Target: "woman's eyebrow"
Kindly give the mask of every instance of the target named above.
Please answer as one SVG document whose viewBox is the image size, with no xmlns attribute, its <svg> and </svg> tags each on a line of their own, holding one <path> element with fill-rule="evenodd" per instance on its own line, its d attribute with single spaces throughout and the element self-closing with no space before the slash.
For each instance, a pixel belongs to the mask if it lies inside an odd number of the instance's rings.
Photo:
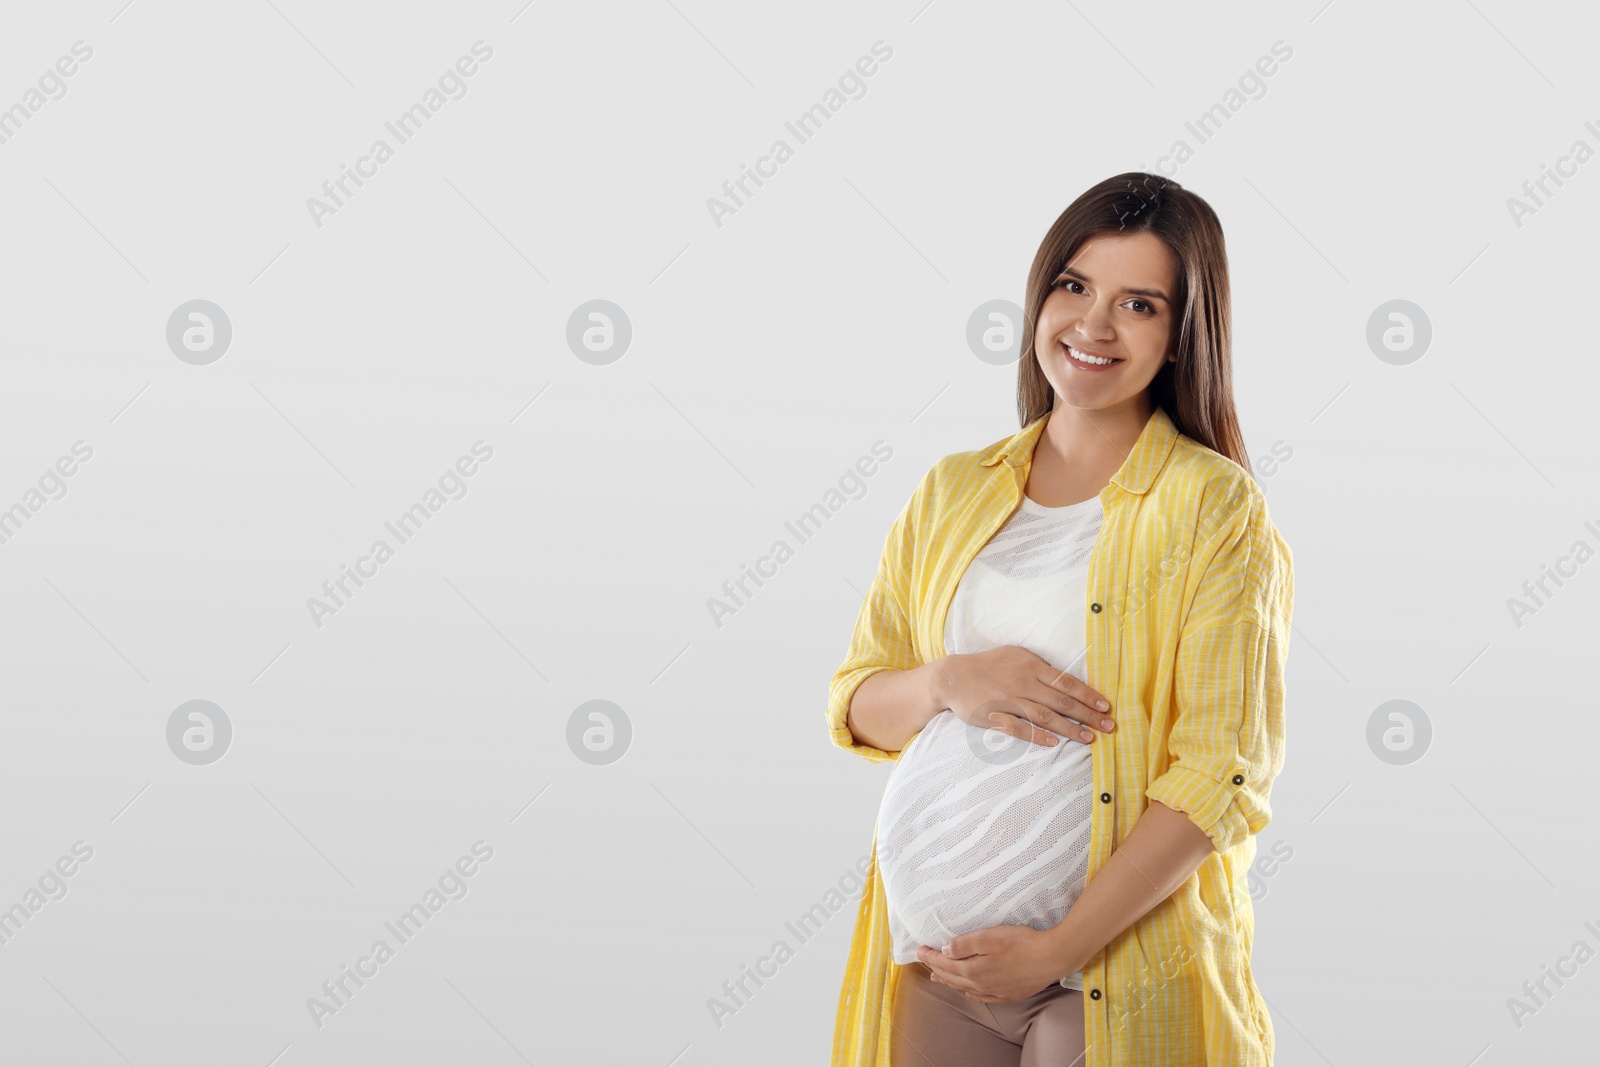
<svg viewBox="0 0 1600 1067">
<path fill-rule="evenodd" d="M 1143 296 L 1158 299 L 1169 304 L 1171 300 L 1167 295 L 1158 289 L 1136 288 L 1126 288 L 1121 291 L 1126 294 Z M 1092 280 L 1074 268 L 1068 267 L 1061 271 L 1062 276 L 1070 276 L 1089 284 L 1093 284 Z"/>
</svg>

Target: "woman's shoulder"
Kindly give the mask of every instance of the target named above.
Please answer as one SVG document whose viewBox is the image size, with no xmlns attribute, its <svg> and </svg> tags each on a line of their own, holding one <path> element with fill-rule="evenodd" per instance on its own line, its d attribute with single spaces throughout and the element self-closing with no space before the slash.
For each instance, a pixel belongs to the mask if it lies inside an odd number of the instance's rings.
<svg viewBox="0 0 1600 1067">
<path fill-rule="evenodd" d="M 970 494 L 999 472 L 992 470 L 1012 457 L 1023 455 L 1023 449 L 1031 448 L 1030 427 L 1025 427 L 978 447 L 947 453 L 934 460 L 926 469 L 913 495 L 929 503 L 949 503 Z"/>
<path fill-rule="evenodd" d="M 1179 434 L 1169 457 L 1152 486 L 1169 500 L 1184 500 L 1207 510 L 1220 507 L 1230 512 L 1242 507 L 1265 514 L 1265 494 L 1251 472 L 1230 458 L 1183 434 Z"/>
<path fill-rule="evenodd" d="M 1252 473 L 1228 457 L 1184 435 L 1179 435 L 1170 457 L 1151 489 L 1165 495 L 1158 501 L 1166 510 L 1183 515 L 1185 524 L 1194 530 L 1194 542 L 1243 540 L 1250 543 L 1254 553 L 1281 568 L 1287 581 L 1292 582 L 1293 553 L 1276 525 L 1268 508 L 1266 494 Z"/>
</svg>

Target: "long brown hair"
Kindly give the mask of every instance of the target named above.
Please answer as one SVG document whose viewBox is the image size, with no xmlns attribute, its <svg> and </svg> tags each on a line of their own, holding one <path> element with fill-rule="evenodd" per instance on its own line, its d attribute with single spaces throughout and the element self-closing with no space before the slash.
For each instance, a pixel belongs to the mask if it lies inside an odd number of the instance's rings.
<svg viewBox="0 0 1600 1067">
<path fill-rule="evenodd" d="M 1174 362 L 1166 362 L 1150 384 L 1151 396 L 1184 434 L 1251 470 L 1236 414 L 1232 395 L 1230 290 L 1223 232 L 1215 212 L 1203 199 L 1168 178 L 1143 172 L 1128 172 L 1106 179 L 1087 190 L 1061 213 L 1042 240 L 1028 275 L 1017 394 L 1019 419 L 1023 427 L 1050 411 L 1055 396 L 1035 354 L 1035 328 L 1040 310 L 1060 272 L 1087 238 L 1100 233 L 1127 234 L 1143 230 L 1153 232 L 1171 249 L 1177 260 L 1175 306 L 1181 308 Z"/>
</svg>

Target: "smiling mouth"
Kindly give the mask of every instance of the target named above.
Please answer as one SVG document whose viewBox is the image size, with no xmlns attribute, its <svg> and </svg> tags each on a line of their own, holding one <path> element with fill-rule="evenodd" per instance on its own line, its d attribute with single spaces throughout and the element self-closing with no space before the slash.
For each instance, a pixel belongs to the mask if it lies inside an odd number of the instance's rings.
<svg viewBox="0 0 1600 1067">
<path fill-rule="evenodd" d="M 1062 347 L 1070 359 L 1077 364 L 1088 367 L 1108 367 L 1124 361 L 1116 358 L 1101 356 L 1081 350 L 1062 342 Z"/>
</svg>

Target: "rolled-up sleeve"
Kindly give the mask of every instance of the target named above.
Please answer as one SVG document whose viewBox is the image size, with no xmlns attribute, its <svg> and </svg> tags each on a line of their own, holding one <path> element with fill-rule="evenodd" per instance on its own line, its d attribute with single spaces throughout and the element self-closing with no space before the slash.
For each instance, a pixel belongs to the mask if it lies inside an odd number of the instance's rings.
<svg viewBox="0 0 1600 1067">
<path fill-rule="evenodd" d="M 832 742 L 875 762 L 898 759 L 900 752 L 889 752 L 857 741 L 846 723 L 852 697 L 863 681 L 877 672 L 888 669 L 909 670 L 921 665 L 914 646 L 912 569 L 918 517 L 930 489 L 933 471 L 929 471 L 895 520 L 885 540 L 877 572 L 857 616 L 845 659 L 832 677 L 826 716 Z"/>
<path fill-rule="evenodd" d="M 1270 786 L 1282 767 L 1285 754 L 1285 674 L 1293 596 L 1292 555 L 1268 516 L 1263 496 L 1253 490 L 1220 520 L 1220 531 L 1200 544 L 1194 562 L 1199 577 L 1179 636 L 1174 670 L 1173 715 L 1167 739 L 1168 765 L 1146 788 L 1146 797 L 1186 814 L 1211 840 L 1216 852 L 1224 852 L 1264 829 L 1270 819 Z"/>
</svg>

